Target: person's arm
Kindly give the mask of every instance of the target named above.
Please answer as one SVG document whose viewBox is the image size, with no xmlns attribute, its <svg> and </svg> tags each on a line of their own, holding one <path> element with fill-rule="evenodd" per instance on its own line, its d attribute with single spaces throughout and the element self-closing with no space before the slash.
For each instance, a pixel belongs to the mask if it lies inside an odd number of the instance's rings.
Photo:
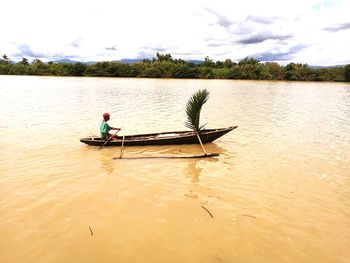
<svg viewBox="0 0 350 263">
<path fill-rule="evenodd" d="M 112 129 L 110 130 L 116 130 L 120 131 L 122 129 L 120 128 L 109 127 Z"/>
</svg>

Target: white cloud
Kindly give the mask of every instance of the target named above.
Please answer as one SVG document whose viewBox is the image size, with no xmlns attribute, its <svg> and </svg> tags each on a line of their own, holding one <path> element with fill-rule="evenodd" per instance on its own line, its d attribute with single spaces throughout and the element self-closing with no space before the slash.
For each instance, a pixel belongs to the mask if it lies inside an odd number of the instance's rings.
<svg viewBox="0 0 350 263">
<path fill-rule="evenodd" d="M 134 0 L 125 1 L 107 0 L 94 1 L 66 0 L 57 1 L 37 0 L 9 0 L 0 2 L 2 13 L 0 17 L 0 53 L 6 53 L 9 57 L 34 56 L 46 60 L 65 56 L 84 61 L 95 60 L 112 60 L 138 57 L 143 55 L 154 56 L 156 52 L 169 53 L 176 57 L 186 59 L 204 59 L 205 55 L 215 60 L 237 59 L 258 54 L 269 54 L 285 59 L 279 62 L 286 63 L 296 60 L 303 63 L 323 65 L 350 63 L 350 59 L 347 55 L 347 48 L 350 44 L 350 30 L 347 25 L 350 21 L 347 13 L 350 8 L 350 1 L 342 0 L 298 0 L 290 1 L 268 0 L 263 1 L 255 0 L 236 1 L 224 0 L 206 0 L 150 1 Z"/>
</svg>

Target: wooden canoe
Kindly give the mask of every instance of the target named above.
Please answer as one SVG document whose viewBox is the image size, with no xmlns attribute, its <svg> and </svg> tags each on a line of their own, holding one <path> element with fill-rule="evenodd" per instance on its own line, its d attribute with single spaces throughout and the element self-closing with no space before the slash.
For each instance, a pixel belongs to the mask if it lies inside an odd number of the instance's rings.
<svg viewBox="0 0 350 263">
<path fill-rule="evenodd" d="M 147 134 L 133 135 L 126 135 L 124 143 L 125 146 L 137 146 L 160 145 L 171 145 L 194 144 L 198 144 L 199 142 L 196 133 L 192 131 L 177 131 L 175 132 L 167 132 Z M 231 126 L 233 127 L 214 129 L 209 129 L 201 131 L 199 135 L 203 143 L 207 143 L 212 142 L 217 139 L 229 132 L 237 128 L 239 126 Z M 99 137 L 86 137 L 79 140 L 83 143 L 94 146 L 101 146 L 106 142 Z M 123 142 L 122 136 L 119 136 L 117 140 L 113 140 L 107 143 L 105 146 L 121 146 Z"/>
</svg>

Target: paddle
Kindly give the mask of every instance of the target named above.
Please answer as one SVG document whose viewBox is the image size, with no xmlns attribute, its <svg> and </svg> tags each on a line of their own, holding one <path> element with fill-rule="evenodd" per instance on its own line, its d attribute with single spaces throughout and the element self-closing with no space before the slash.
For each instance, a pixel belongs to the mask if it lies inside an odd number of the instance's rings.
<svg viewBox="0 0 350 263">
<path fill-rule="evenodd" d="M 101 145 L 99 149 L 100 149 L 113 139 L 114 137 L 120 130 L 116 130 L 118 131 L 116 132 L 111 136 L 108 138 L 109 139 L 105 141 L 103 145 Z"/>
</svg>

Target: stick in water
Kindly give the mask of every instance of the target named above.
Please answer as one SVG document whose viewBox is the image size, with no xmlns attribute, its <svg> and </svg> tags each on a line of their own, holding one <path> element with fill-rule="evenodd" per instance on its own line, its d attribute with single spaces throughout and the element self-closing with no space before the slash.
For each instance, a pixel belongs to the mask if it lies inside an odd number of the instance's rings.
<svg viewBox="0 0 350 263">
<path fill-rule="evenodd" d="M 198 133 L 196 133 L 198 139 L 200 143 L 202 149 L 205 155 L 207 155 L 207 153 L 204 147 L 202 142 Z"/>
<path fill-rule="evenodd" d="M 207 211 L 212 218 L 213 218 L 213 216 L 209 210 L 205 207 L 202 205 L 201 207 Z"/>
<path fill-rule="evenodd" d="M 89 225 L 90 232 L 92 236 L 94 235 L 92 230 L 90 226 Z"/>
<path fill-rule="evenodd" d="M 123 134 L 123 139 L 121 149 L 120 155 L 119 159 L 123 158 L 122 157 L 123 148 L 125 139 L 125 137 Z"/>
</svg>

